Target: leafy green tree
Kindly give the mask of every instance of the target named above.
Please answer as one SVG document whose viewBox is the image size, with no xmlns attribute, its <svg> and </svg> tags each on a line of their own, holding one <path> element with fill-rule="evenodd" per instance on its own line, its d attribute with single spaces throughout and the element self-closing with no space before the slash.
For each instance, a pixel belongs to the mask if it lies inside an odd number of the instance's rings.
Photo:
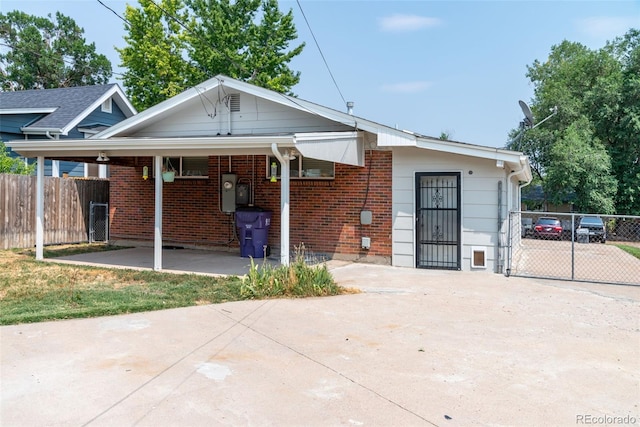
<svg viewBox="0 0 640 427">
<path fill-rule="evenodd" d="M 291 94 L 291 88 L 299 82 L 300 73 L 292 71 L 287 64 L 303 51 L 304 43 L 289 50 L 290 42 L 297 38 L 292 12 L 285 14 L 279 11 L 277 0 L 139 0 L 140 8 L 128 7 L 124 15 L 128 22 L 127 46 L 119 50 L 123 66 L 127 69 L 123 83 L 136 108 L 142 110 L 218 74 L 222 74 L 280 92 Z"/>
<path fill-rule="evenodd" d="M 20 11 L 12 11 L 6 14 L 0 14 L 0 43 L 3 49 L 0 50 L 0 86 L 4 91 L 13 90 L 41 89 L 100 84 L 107 83 L 112 74 L 111 64 L 106 56 L 96 53 L 95 43 L 87 44 L 83 36 L 84 30 L 77 25 L 73 19 L 57 12 L 54 20 L 49 14 L 47 18 L 29 15 Z"/>
<path fill-rule="evenodd" d="M 122 78 L 132 103 L 139 111 L 156 104 L 181 92 L 190 85 L 192 75 L 197 72 L 186 58 L 188 52 L 184 28 L 179 24 L 187 19 L 185 12 L 180 12 L 184 7 L 183 0 L 164 0 L 158 4 L 152 0 L 139 0 L 141 8 L 137 9 L 128 4 L 125 13 L 129 28 L 125 39 L 127 46 L 118 50 L 123 64 L 126 68 Z"/>
<path fill-rule="evenodd" d="M 545 177 L 545 188 L 550 196 L 548 200 L 556 204 L 560 204 L 567 200 L 572 199 L 576 210 L 580 212 L 611 214 L 615 213 L 614 198 L 616 191 L 617 183 L 611 172 L 611 163 L 610 158 L 603 144 L 594 136 L 587 119 L 584 117 L 569 126 L 563 136 L 552 147 L 549 154 L 552 165 Z"/>
<path fill-rule="evenodd" d="M 640 117 L 640 31 L 631 29 L 625 36 L 609 42 L 603 49 L 591 50 L 581 44 L 565 41 L 552 47 L 548 58 L 543 62 L 537 60 L 528 68 L 527 76 L 534 85 L 534 96 L 531 107 L 535 117 L 544 118 L 554 106 L 558 106 L 558 114 L 542 126 L 524 133 L 522 137 L 510 143 L 509 147 L 523 152 L 529 156 L 532 166 L 549 200 L 557 201 L 573 193 L 575 209 L 611 213 L 640 215 Z M 570 179 L 569 172 L 577 175 Z"/>
<path fill-rule="evenodd" d="M 35 168 L 35 164 L 27 165 L 22 159 L 16 158 L 10 156 L 9 150 L 1 140 L 0 142 L 0 173 L 19 174 L 26 175 L 30 175 L 34 172 Z"/>
</svg>

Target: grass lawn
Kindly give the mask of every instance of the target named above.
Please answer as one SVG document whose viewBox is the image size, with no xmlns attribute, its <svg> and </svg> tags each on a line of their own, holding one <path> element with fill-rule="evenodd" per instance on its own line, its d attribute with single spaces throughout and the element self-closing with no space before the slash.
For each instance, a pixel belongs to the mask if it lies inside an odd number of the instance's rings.
<svg viewBox="0 0 640 427">
<path fill-rule="evenodd" d="M 347 291 L 335 284 L 326 266 L 309 266 L 297 260 L 289 267 L 272 268 L 254 267 L 247 277 L 214 277 L 191 274 L 177 274 L 148 271 L 113 269 L 35 261 L 34 250 L 9 250 L 0 252 L 0 324 L 3 325 L 63 319 L 102 316 L 250 299 L 336 295 Z M 45 248 L 45 259 L 90 251 L 110 250 L 114 248 L 104 245 L 74 245 Z"/>
<path fill-rule="evenodd" d="M 614 245 L 621 249 L 639 259 L 640 259 L 640 247 L 622 244 L 616 244 Z"/>
</svg>

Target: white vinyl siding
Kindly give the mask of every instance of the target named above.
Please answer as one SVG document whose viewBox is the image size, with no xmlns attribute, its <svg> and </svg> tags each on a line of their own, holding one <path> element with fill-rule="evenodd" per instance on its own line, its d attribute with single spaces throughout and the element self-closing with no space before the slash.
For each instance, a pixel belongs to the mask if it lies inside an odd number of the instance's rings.
<svg viewBox="0 0 640 427">
<path fill-rule="evenodd" d="M 225 135 L 255 135 L 327 131 L 351 131 L 353 128 L 318 116 L 305 111 L 301 111 L 244 93 L 240 93 L 240 111 L 230 113 L 224 105 L 219 103 L 208 94 L 205 102 L 192 102 L 187 106 L 168 117 L 153 123 L 135 134 L 139 137 L 187 137 Z"/>
<path fill-rule="evenodd" d="M 496 167 L 496 161 L 409 147 L 395 147 L 393 157 L 393 201 L 392 261 L 394 266 L 415 267 L 415 172 L 461 172 L 462 229 L 461 240 L 462 270 L 469 271 L 471 267 L 471 247 L 487 247 L 487 271 L 495 271 L 497 258 L 498 220 L 498 182 L 502 180 L 502 202 L 503 206 L 502 219 L 506 222 L 506 170 Z"/>
</svg>

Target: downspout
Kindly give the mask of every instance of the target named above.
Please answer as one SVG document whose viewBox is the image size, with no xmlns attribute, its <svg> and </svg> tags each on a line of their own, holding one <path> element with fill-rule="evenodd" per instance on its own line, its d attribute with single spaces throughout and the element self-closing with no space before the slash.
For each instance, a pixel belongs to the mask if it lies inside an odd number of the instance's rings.
<svg viewBox="0 0 640 427">
<path fill-rule="evenodd" d="M 290 159 L 289 155 L 283 156 L 279 151 L 276 143 L 272 143 L 271 147 L 274 155 L 277 158 L 281 165 L 281 219 L 280 230 L 281 234 L 280 241 L 280 261 L 282 265 L 289 265 L 289 236 L 290 218 L 289 213 L 290 184 L 289 180 L 290 176 Z"/>
<path fill-rule="evenodd" d="M 55 160 L 52 160 L 51 171 L 51 175 L 54 177 L 60 177 L 60 170 L 59 161 Z M 54 140 L 59 140 L 59 134 L 53 135 L 52 135 L 50 131 L 46 131 L 45 134 L 47 138 Z"/>
<path fill-rule="evenodd" d="M 512 209 L 510 209 L 510 205 L 512 207 L 513 203 L 510 189 L 512 185 L 511 182 L 511 178 L 516 175 L 522 172 L 524 169 L 522 166 L 522 161 L 520 161 L 521 168 L 513 171 L 507 175 L 507 212 L 508 216 L 509 224 L 511 224 L 511 215 Z M 532 182 L 532 177 L 524 183 L 518 186 L 517 191 L 517 197 L 520 201 L 521 193 L 521 189 L 528 185 Z M 507 276 L 509 276 L 511 267 L 510 264 L 510 253 L 508 259 L 509 264 L 507 267 L 505 272 Z M 509 241 L 508 249 L 511 253 L 511 243 Z M 520 211 L 520 207 L 518 207 L 518 211 Z"/>
</svg>

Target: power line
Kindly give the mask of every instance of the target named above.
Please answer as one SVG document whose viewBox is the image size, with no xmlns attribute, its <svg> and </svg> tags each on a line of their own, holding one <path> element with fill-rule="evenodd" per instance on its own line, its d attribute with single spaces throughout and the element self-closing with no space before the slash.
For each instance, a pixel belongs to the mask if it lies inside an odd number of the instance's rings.
<svg viewBox="0 0 640 427">
<path fill-rule="evenodd" d="M 99 4 L 100 4 L 104 7 L 109 10 L 115 15 L 128 25 L 131 27 L 131 23 L 125 18 L 118 14 L 115 10 L 108 6 L 101 0 L 97 0 Z"/>
<path fill-rule="evenodd" d="M 334 77 L 332 72 L 316 38 L 304 12 L 301 5 L 299 0 L 296 1 L 309 30 L 322 58 L 327 69 L 335 86 L 339 93 L 344 103 L 346 104 L 346 101 Z"/>
</svg>

